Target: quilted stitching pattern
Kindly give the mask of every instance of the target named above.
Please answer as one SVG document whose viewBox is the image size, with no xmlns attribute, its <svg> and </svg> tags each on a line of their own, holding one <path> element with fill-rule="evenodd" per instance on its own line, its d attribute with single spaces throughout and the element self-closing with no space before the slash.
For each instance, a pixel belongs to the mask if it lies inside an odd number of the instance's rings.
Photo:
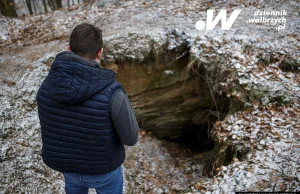
<svg viewBox="0 0 300 194">
<path fill-rule="evenodd" d="M 94 174 L 99 174 L 106 173 L 115 169 L 121 165 L 125 158 L 125 154 L 124 147 L 112 126 L 110 116 L 110 103 L 113 92 L 118 89 L 124 90 L 122 86 L 115 80 L 115 73 L 109 70 L 99 68 L 95 62 L 90 61 L 83 59 L 71 52 L 61 52 L 56 58 L 51 67 L 49 74 L 42 84 L 37 95 L 38 109 L 41 126 L 41 130 L 43 143 L 43 160 L 49 167 L 59 171 L 67 173 Z"/>
</svg>

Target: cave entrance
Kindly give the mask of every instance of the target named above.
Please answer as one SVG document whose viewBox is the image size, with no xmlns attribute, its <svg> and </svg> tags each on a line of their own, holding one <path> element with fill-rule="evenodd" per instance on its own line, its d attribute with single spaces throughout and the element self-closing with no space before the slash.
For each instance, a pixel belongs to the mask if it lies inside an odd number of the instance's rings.
<svg viewBox="0 0 300 194">
<path fill-rule="evenodd" d="M 191 150 L 193 152 L 197 152 L 201 153 L 210 151 L 214 149 L 214 142 L 212 138 L 210 133 L 212 126 L 212 124 L 203 124 L 199 125 L 195 124 L 190 124 L 192 125 L 187 126 L 185 130 L 183 135 L 177 138 L 169 139 L 167 140 L 171 142 L 176 142 Z"/>
<path fill-rule="evenodd" d="M 146 131 L 141 137 L 139 149 L 146 156 L 145 163 L 149 163 L 163 168 L 167 164 L 166 170 L 171 165 L 183 174 L 189 175 L 193 172 L 195 177 L 212 174 L 211 167 L 215 154 L 215 145 L 211 132 L 216 121 L 221 120 L 225 117 L 229 110 L 230 106 L 229 100 L 225 94 L 221 93 L 214 86 L 214 80 L 219 79 L 217 70 L 211 75 L 200 67 L 194 71 L 189 71 L 187 68 L 191 61 L 189 55 L 179 58 L 168 52 L 154 60 L 152 59 L 142 63 L 138 63 L 123 61 L 116 61 L 115 64 L 101 64 L 106 68 L 114 70 L 117 74 L 117 79 L 124 87 L 133 107 L 140 128 Z M 132 155 L 132 161 L 140 160 L 133 154 Z M 175 179 L 177 175 L 169 175 Z M 195 180 L 188 177 L 187 180 Z M 207 75 L 208 76 L 200 76 L 200 74 Z M 188 169 L 192 166 L 192 170 Z"/>
</svg>

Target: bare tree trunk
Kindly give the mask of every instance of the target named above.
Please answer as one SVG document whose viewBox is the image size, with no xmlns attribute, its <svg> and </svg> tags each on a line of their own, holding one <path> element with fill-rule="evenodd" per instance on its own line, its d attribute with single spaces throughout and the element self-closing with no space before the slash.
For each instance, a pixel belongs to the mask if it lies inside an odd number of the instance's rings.
<svg viewBox="0 0 300 194">
<path fill-rule="evenodd" d="M 48 0 L 48 3 L 52 11 L 56 10 L 56 7 L 54 2 L 52 1 L 54 0 Z"/>
<path fill-rule="evenodd" d="M 17 17 L 17 13 L 15 7 L 14 0 L 0 0 L 0 10 L 2 14 L 2 15 L 12 17 Z"/>
<path fill-rule="evenodd" d="M 33 15 L 32 5 L 31 4 L 31 0 L 26 0 L 26 2 L 29 12 L 30 15 Z"/>
<path fill-rule="evenodd" d="M 37 10 L 36 5 L 34 0 L 33 0 L 32 5 L 33 3 L 34 13 L 35 14 L 37 14 Z"/>
<path fill-rule="evenodd" d="M 45 13 L 47 13 L 48 12 L 47 7 L 46 1 L 44 0 L 42 0 L 44 8 Z"/>
<path fill-rule="evenodd" d="M 62 8 L 62 4 L 61 0 L 56 0 L 57 8 L 58 9 Z"/>
</svg>

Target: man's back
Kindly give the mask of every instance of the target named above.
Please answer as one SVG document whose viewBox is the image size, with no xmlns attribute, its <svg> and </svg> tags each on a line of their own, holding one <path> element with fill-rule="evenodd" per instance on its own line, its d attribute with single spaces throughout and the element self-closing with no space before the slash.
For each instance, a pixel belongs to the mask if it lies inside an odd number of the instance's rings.
<svg viewBox="0 0 300 194">
<path fill-rule="evenodd" d="M 130 145 L 134 145 L 137 140 L 137 132 L 138 126 L 131 106 L 123 88 L 115 79 L 115 73 L 110 70 L 99 68 L 99 64 L 93 60 L 88 60 L 79 56 L 72 52 L 65 51 L 58 54 L 52 65 L 49 73 L 40 88 L 37 97 L 39 115 L 41 126 L 43 145 L 43 160 L 50 168 L 64 173 L 66 181 L 66 191 L 75 192 L 70 189 L 79 186 L 71 182 L 67 182 L 77 176 L 84 176 L 86 177 L 90 175 L 102 177 L 109 176 L 117 171 L 122 173 L 119 169 L 124 161 L 125 157 L 124 143 L 130 138 Z M 116 100 L 125 95 L 125 104 L 116 102 Z M 86 25 L 87 30 L 92 29 L 91 33 L 95 32 L 94 26 Z M 98 52 L 101 58 L 103 49 Z M 124 131 L 122 126 L 128 130 L 128 134 Z M 110 183 L 121 185 L 124 184 L 112 182 Z M 128 122 L 132 125 L 128 129 Z M 79 193 L 85 193 L 82 189 Z M 114 176 L 112 181 L 117 180 Z M 99 188 L 99 192 L 104 191 Z M 123 111 L 123 115 L 119 115 Z"/>
</svg>

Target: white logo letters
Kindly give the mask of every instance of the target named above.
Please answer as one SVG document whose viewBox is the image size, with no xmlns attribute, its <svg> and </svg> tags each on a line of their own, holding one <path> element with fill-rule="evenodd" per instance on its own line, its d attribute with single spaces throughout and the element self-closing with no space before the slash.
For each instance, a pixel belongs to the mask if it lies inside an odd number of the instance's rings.
<svg viewBox="0 0 300 194">
<path fill-rule="evenodd" d="M 206 30 L 213 30 L 218 22 L 221 20 L 222 30 L 229 30 L 235 21 L 239 14 L 240 14 L 241 10 L 234 10 L 230 17 L 229 17 L 227 21 L 226 20 L 226 10 L 221 10 L 214 20 L 213 19 L 213 14 L 214 10 L 207 10 L 207 21 L 205 25 L 205 22 L 201 20 L 200 20 L 197 22 L 195 26 L 197 30 L 203 30 L 205 27 L 206 26 Z"/>
</svg>

